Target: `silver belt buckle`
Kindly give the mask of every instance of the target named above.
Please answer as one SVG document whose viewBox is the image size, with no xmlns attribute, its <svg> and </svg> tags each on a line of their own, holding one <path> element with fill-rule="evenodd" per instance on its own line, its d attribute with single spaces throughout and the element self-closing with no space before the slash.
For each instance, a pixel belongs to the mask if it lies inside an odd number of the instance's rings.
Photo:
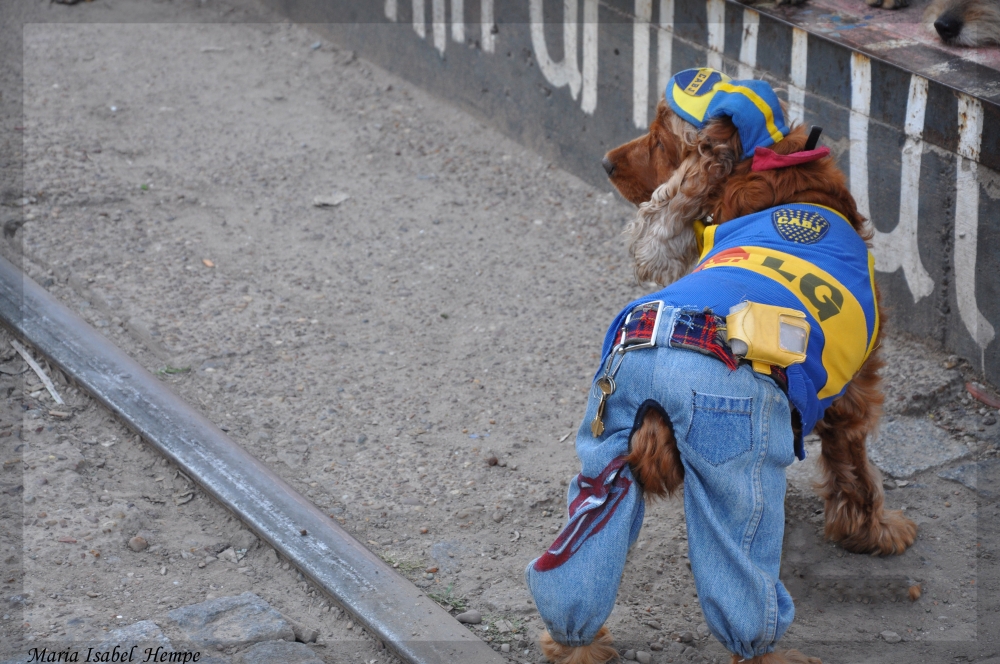
<svg viewBox="0 0 1000 664">
<path fill-rule="evenodd" d="M 664 305 L 663 300 L 658 300 L 639 305 L 632 309 L 626 317 L 615 345 L 621 352 L 655 347 Z"/>
</svg>

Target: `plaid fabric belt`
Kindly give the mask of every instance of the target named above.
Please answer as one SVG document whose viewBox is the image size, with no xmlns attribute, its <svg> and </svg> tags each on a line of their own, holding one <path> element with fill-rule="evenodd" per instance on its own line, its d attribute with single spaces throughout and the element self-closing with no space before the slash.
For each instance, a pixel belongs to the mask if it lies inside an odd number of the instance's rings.
<svg viewBox="0 0 1000 664">
<path fill-rule="evenodd" d="M 748 362 L 735 357 L 727 343 L 727 331 L 725 318 L 707 312 L 690 312 L 680 311 L 677 316 L 670 339 L 670 346 L 691 350 L 715 357 L 724 363 L 731 370 L 735 370 L 741 362 Z M 785 368 L 772 364 L 770 376 L 787 395 L 788 380 Z"/>
<path fill-rule="evenodd" d="M 670 346 L 694 351 L 714 357 L 722 362 L 731 370 L 735 370 L 742 360 L 734 356 L 727 342 L 727 331 L 725 319 L 710 312 L 680 311 L 677 315 L 670 336 Z M 655 340 L 660 312 L 659 302 L 638 305 L 630 314 L 626 323 L 615 338 L 614 346 L 621 344 L 624 338 L 624 349 L 651 346 Z M 787 395 L 788 380 L 785 368 L 772 364 L 770 376 Z"/>
</svg>

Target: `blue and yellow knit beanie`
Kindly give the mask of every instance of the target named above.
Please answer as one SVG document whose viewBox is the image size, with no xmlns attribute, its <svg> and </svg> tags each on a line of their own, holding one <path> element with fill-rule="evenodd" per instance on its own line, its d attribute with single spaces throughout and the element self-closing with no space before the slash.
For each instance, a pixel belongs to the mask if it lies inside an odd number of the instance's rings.
<svg viewBox="0 0 1000 664">
<path fill-rule="evenodd" d="M 733 80 L 721 72 L 711 68 L 685 70 L 674 75 L 666 86 L 665 97 L 675 113 L 700 130 L 712 119 L 723 116 L 730 117 L 737 129 L 741 140 L 744 158 L 753 156 L 755 148 L 769 146 L 783 139 L 790 131 L 785 122 L 778 98 L 769 84 L 760 80 Z"/>
</svg>

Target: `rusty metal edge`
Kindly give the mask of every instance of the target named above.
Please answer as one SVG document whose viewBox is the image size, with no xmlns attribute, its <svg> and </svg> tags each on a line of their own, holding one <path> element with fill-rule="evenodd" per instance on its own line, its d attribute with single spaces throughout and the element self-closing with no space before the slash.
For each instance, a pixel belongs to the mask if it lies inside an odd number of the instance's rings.
<svg viewBox="0 0 1000 664">
<path fill-rule="evenodd" d="M 7 259 L 0 256 L 0 321 L 24 341 L 28 342 L 187 474 L 207 493 L 238 516 L 256 535 L 272 546 L 406 662 L 417 664 L 437 664 L 443 662 L 497 663 L 507 661 L 468 630 L 279 477 L 171 391 L 162 382 L 23 273 Z"/>
</svg>

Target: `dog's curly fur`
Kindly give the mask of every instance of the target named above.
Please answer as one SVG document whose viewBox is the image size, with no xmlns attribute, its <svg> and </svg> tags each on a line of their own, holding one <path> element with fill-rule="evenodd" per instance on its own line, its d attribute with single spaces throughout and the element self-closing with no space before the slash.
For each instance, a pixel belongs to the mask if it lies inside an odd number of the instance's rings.
<svg viewBox="0 0 1000 664">
<path fill-rule="evenodd" d="M 666 285 L 685 275 L 694 265 L 698 255 L 693 221 L 710 218 L 715 225 L 781 204 L 812 203 L 832 208 L 844 215 L 863 239 L 870 242 L 873 230 L 859 213 L 844 176 L 830 157 L 788 168 L 755 172 L 751 170 L 752 159 L 743 160 L 740 139 L 733 123 L 724 117 L 710 121 L 701 131 L 678 117 L 662 99 L 648 133 L 609 152 L 603 161 L 612 183 L 624 197 L 640 208 L 635 219 L 625 230 L 638 281 Z M 898 511 L 885 511 L 881 475 L 868 459 L 864 442 L 877 426 L 883 400 L 878 370 L 884 363 L 878 351 L 883 324 L 873 351 L 840 398 L 833 402 L 816 428 L 823 444 L 819 464 L 823 476 L 815 487 L 825 502 L 825 536 L 852 552 L 880 555 L 900 554 L 915 541 L 917 526 Z M 669 419 L 660 409 L 648 408 L 631 436 L 628 462 L 647 499 L 661 498 L 674 494 L 682 484 L 684 471 Z M 589 652 L 586 646 L 573 649 L 574 660 L 560 659 L 554 648 L 549 661 L 601 664 L 611 652 L 603 641 Z M 750 659 L 755 664 L 803 664 L 820 662 L 793 650 Z M 796 126 L 786 138 L 771 147 L 779 155 L 803 150 L 808 139 L 804 127 Z"/>
</svg>

